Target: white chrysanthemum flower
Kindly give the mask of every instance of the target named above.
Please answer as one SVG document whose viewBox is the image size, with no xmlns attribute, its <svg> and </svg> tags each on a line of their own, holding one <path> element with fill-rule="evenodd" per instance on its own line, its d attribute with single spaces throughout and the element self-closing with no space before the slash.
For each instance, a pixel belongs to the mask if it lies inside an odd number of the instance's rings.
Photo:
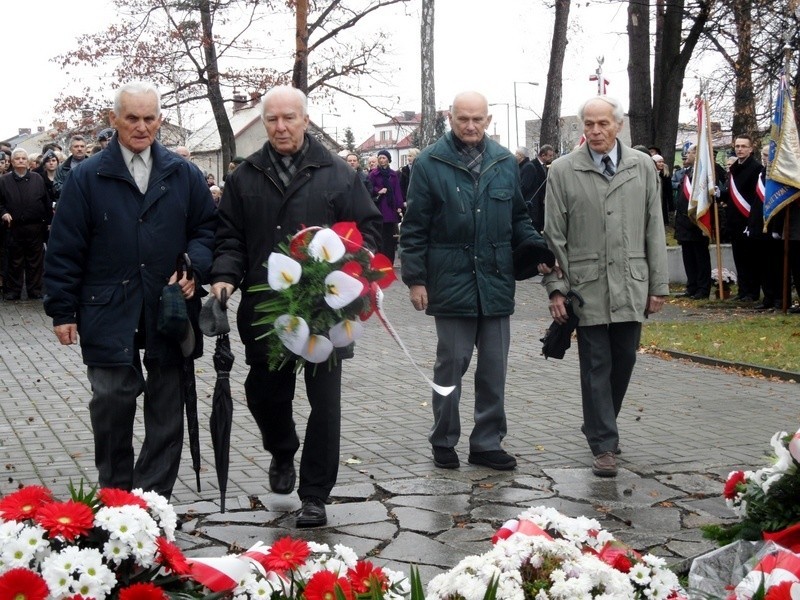
<svg viewBox="0 0 800 600">
<path fill-rule="evenodd" d="M 101 577 L 95 577 L 85 573 L 81 573 L 78 578 L 77 583 L 73 586 L 73 590 L 85 598 L 93 598 L 96 600 L 102 600 L 110 594 L 111 590 L 111 586 Z"/>
<path fill-rule="evenodd" d="M 139 531 L 133 538 L 131 546 L 131 555 L 134 557 L 136 564 L 142 567 L 147 567 L 151 566 L 155 558 L 157 551 L 157 547 L 155 539 L 143 531 Z"/>
<path fill-rule="evenodd" d="M 651 572 L 649 567 L 645 563 L 639 562 L 632 566 L 632 567 L 628 574 L 629 577 L 634 584 L 642 585 L 643 586 L 648 584 L 651 580 Z"/>
<path fill-rule="evenodd" d="M 4 544 L 11 539 L 16 539 L 19 533 L 26 526 L 22 523 L 13 521 L 0 521 L 0 544 Z"/>
<path fill-rule="evenodd" d="M 103 555 L 107 560 L 116 564 L 118 564 L 130 557 L 130 547 L 125 543 L 118 539 L 110 539 L 104 544 L 103 551 Z"/>
<path fill-rule="evenodd" d="M 7 569 L 19 567 L 27 568 L 33 559 L 36 551 L 28 545 L 25 541 L 18 539 L 10 539 L 2 545 L 2 560 Z"/>
<path fill-rule="evenodd" d="M 155 492 L 149 491 L 145 492 L 140 487 L 131 492 L 144 500 L 148 506 L 149 512 L 163 532 L 163 536 L 169 541 L 174 541 L 177 524 L 177 515 L 173 506 L 169 503 L 168 499 Z"/>
<path fill-rule="evenodd" d="M 48 540 L 46 538 L 46 530 L 38 525 L 26 525 L 18 532 L 18 539 L 29 546 L 35 554 L 49 553 L 50 548 Z"/>
<path fill-rule="evenodd" d="M 329 545 L 324 543 L 320 543 L 309 541 L 307 543 L 311 552 L 316 554 L 321 553 L 329 553 L 330 549 Z"/>
<path fill-rule="evenodd" d="M 655 568 L 666 568 L 666 560 L 662 558 L 652 554 L 648 553 L 643 556 L 642 559 L 643 562 L 648 565 Z"/>
<path fill-rule="evenodd" d="M 334 545 L 334 550 L 343 561 L 349 568 L 355 567 L 358 561 L 358 556 L 354 550 L 346 546 L 339 544 Z"/>
</svg>

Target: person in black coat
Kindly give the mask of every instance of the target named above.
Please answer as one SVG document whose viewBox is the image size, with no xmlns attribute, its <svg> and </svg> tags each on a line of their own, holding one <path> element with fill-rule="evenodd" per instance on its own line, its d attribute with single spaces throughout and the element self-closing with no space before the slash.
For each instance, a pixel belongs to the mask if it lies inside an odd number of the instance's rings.
<svg viewBox="0 0 800 600">
<path fill-rule="evenodd" d="M 28 169 L 28 152 L 21 148 L 16 148 L 11 153 L 12 171 L 0 177 L 0 217 L 9 237 L 7 248 L 7 272 L 4 283 L 4 300 L 19 301 L 24 286 L 27 291 L 28 299 L 41 299 L 45 235 L 52 218 L 51 206 L 44 181 L 39 174 Z"/>
<path fill-rule="evenodd" d="M 274 493 L 288 494 L 293 491 L 296 479 L 294 457 L 300 446 L 293 417 L 293 402 L 297 377 L 294 360 L 276 370 L 269 367 L 269 344 L 281 344 L 276 336 L 267 335 L 269 325 L 254 327 L 257 305 L 273 297 L 274 291 L 246 292 L 253 286 L 267 281 L 266 259 L 288 237 L 309 226 L 329 226 L 341 221 L 355 222 L 364 239 L 365 246 L 374 251 L 380 246 L 382 217 L 356 171 L 306 133 L 309 121 L 306 95 L 292 86 L 277 86 L 265 94 L 263 101 L 263 119 L 268 140 L 261 149 L 248 157 L 228 178 L 218 212 L 220 221 L 216 237 L 211 289 L 217 300 L 239 288 L 244 291 L 237 313 L 237 323 L 250 369 L 245 382 L 247 405 L 260 430 L 264 448 L 272 455 L 269 471 L 269 485 Z M 327 521 L 325 502 L 337 480 L 340 442 L 342 360 L 329 368 L 325 365 L 305 368 L 303 372 L 307 397 L 311 408 L 301 455 L 298 494 L 302 502 L 302 509 L 296 521 L 298 527 L 322 527 Z"/>
</svg>

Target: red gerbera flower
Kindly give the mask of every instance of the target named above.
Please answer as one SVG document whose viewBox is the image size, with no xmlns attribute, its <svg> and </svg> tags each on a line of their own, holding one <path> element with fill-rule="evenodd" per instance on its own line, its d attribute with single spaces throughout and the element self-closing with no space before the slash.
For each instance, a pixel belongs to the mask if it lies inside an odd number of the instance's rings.
<svg viewBox="0 0 800 600">
<path fill-rule="evenodd" d="M 307 543 L 303 540 L 297 540 L 287 536 L 275 542 L 270 548 L 263 562 L 264 566 L 269 570 L 281 572 L 289 570 L 303 565 L 311 552 Z"/>
<path fill-rule="evenodd" d="M 381 568 L 375 566 L 369 561 L 359 561 L 354 568 L 348 569 L 347 576 L 355 592 L 359 594 L 368 593 L 374 591 L 386 591 L 388 588 L 388 581 Z"/>
<path fill-rule="evenodd" d="M 26 486 L 16 492 L 8 495 L 0 500 L 0 514 L 4 519 L 9 520 L 21 521 L 32 518 L 39 507 L 53 500 L 52 494 L 48 489 L 41 486 Z"/>
<path fill-rule="evenodd" d="M 375 254 L 370 261 L 370 267 L 374 270 L 380 272 L 383 276 L 376 281 L 382 289 L 386 288 L 397 279 L 393 266 L 389 258 L 381 254 Z"/>
<path fill-rule="evenodd" d="M 119 600 L 165 600 L 167 597 L 163 590 L 151 583 L 137 583 L 120 590 L 119 595 Z"/>
<path fill-rule="evenodd" d="M 36 513 L 36 521 L 47 530 L 50 537 L 61 536 L 69 541 L 90 531 L 93 525 L 94 515 L 92 509 L 84 503 L 71 501 L 64 502 L 51 502 L 40 507 Z"/>
<path fill-rule="evenodd" d="M 186 575 L 190 573 L 191 569 L 185 557 L 180 549 L 173 543 L 162 537 L 158 537 L 156 541 L 158 552 L 158 562 L 164 566 L 167 570 L 179 575 Z"/>
<path fill-rule="evenodd" d="M 340 237 L 344 244 L 346 251 L 351 253 L 359 251 L 363 246 L 363 237 L 357 227 L 356 222 L 339 222 L 330 227 Z"/>
<path fill-rule="evenodd" d="M 739 484 L 746 484 L 746 478 L 743 471 L 738 471 L 731 473 L 726 482 L 723 494 L 726 499 L 733 500 L 737 494 L 737 488 Z"/>
<path fill-rule="evenodd" d="M 49 589 L 42 577 L 38 574 L 25 568 L 15 568 L 8 571 L 0 577 L 0 598 L 18 600 L 45 600 L 49 593 Z"/>
<path fill-rule="evenodd" d="M 354 600 L 352 587 L 346 578 L 337 578 L 336 573 L 324 570 L 316 573 L 310 578 L 305 588 L 304 593 L 306 600 L 336 600 L 336 589 L 339 589 L 347 600 Z"/>
<path fill-rule="evenodd" d="M 99 498 L 102 504 L 107 507 L 119 507 L 131 505 L 147 510 L 148 508 L 147 502 L 142 498 L 128 491 L 115 488 L 101 488 L 98 493 Z"/>
</svg>

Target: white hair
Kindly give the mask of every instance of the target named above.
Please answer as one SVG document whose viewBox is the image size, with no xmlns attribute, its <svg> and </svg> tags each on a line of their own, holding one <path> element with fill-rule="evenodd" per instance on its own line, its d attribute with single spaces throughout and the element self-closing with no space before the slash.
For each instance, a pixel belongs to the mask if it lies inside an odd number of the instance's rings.
<svg viewBox="0 0 800 600">
<path fill-rule="evenodd" d="M 129 94 L 134 95 L 153 94 L 156 98 L 156 116 L 160 116 L 161 112 L 161 96 L 156 86 L 151 83 L 144 81 L 132 81 L 121 86 L 116 92 L 114 98 L 114 113 L 119 116 L 122 110 L 122 94 Z"/>
<path fill-rule="evenodd" d="M 586 106 L 591 102 L 598 100 L 604 102 L 612 107 L 614 120 L 618 123 L 622 123 L 624 119 L 624 112 L 621 103 L 613 97 L 600 95 L 602 96 L 595 96 L 590 98 L 583 103 L 578 110 L 577 116 L 582 123 L 584 120 L 584 114 Z"/>
<path fill-rule="evenodd" d="M 262 120 L 264 116 L 268 102 L 275 96 L 287 94 L 292 95 L 300 102 L 302 109 L 302 113 L 301 117 L 305 117 L 308 113 L 308 103 L 307 96 L 300 90 L 289 85 L 280 85 L 272 88 L 263 96 L 262 103 Z"/>
<path fill-rule="evenodd" d="M 11 157 L 12 159 L 17 155 L 21 155 L 19 154 L 25 155 L 26 158 L 28 158 L 28 153 L 24 148 L 18 147 L 11 151 Z"/>
</svg>

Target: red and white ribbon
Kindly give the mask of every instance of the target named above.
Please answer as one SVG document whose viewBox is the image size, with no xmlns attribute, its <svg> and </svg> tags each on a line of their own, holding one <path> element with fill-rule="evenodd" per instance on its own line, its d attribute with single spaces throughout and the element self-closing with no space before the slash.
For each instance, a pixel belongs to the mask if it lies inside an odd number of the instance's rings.
<svg viewBox="0 0 800 600">
<path fill-rule="evenodd" d="M 750 213 L 751 207 L 750 203 L 745 199 L 736 186 L 734 177 L 730 176 L 730 194 L 733 201 L 739 211 L 743 216 L 748 217 Z"/>
<path fill-rule="evenodd" d="M 442 386 L 435 383 L 429 378 L 425 374 L 416 363 L 408 350 L 399 335 L 389 321 L 383 309 L 383 301 L 384 295 L 382 290 L 378 289 L 376 293 L 376 312 L 382 324 L 389 334 L 403 351 L 413 366 L 432 389 L 437 393 L 443 396 L 449 395 L 455 388 L 455 386 Z"/>
</svg>

